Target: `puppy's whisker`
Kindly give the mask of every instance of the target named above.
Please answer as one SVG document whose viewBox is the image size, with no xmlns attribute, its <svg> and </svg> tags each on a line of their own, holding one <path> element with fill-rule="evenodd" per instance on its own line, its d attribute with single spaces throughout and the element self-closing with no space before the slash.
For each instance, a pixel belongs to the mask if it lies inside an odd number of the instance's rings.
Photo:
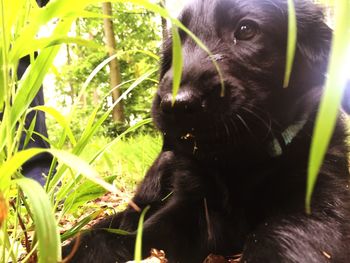
<svg viewBox="0 0 350 263">
<path fill-rule="evenodd" d="M 245 107 L 242 107 L 242 111 L 243 110 L 248 113 L 252 115 L 251 116 L 255 117 L 258 120 L 267 128 L 266 137 L 271 133 L 272 129 L 272 124 L 270 119 L 269 118 L 269 123 L 256 113 Z"/>
<path fill-rule="evenodd" d="M 231 136 L 230 135 L 230 131 L 228 126 L 223 117 L 221 117 L 221 122 L 224 127 L 224 128 L 226 132 L 226 138 L 225 138 L 227 141 L 228 143 Z"/>
<path fill-rule="evenodd" d="M 268 125 L 270 128 L 270 132 L 275 132 L 274 127 L 278 127 L 277 128 L 281 127 L 280 123 L 273 119 L 269 113 L 265 110 L 264 110 L 257 106 L 252 104 L 248 104 L 244 105 L 240 105 L 241 108 L 246 110 L 250 110 L 250 111 L 255 113 L 265 120 L 268 121 Z"/>
<path fill-rule="evenodd" d="M 246 129 L 251 136 L 256 140 L 257 139 L 253 132 L 252 131 L 249 127 L 245 120 L 243 119 L 241 115 L 237 114 L 236 115 L 236 116 L 240 121 Z"/>
<path fill-rule="evenodd" d="M 231 142 L 232 142 L 235 144 L 233 145 L 237 145 L 237 141 L 239 134 L 239 130 L 236 125 L 235 121 L 232 117 L 231 119 L 230 117 L 229 122 L 230 120 L 229 124 L 231 124 L 234 132 L 232 134 Z"/>
</svg>

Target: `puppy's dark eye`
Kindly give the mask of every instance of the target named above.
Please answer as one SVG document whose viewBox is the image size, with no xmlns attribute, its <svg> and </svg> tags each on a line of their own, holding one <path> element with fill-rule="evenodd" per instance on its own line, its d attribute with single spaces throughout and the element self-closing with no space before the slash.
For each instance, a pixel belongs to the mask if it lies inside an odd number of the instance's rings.
<svg viewBox="0 0 350 263">
<path fill-rule="evenodd" d="M 253 21 L 249 20 L 245 20 L 241 22 L 234 33 L 234 36 L 236 40 L 248 40 L 254 37 L 259 31 L 259 27 L 257 23 Z"/>
</svg>

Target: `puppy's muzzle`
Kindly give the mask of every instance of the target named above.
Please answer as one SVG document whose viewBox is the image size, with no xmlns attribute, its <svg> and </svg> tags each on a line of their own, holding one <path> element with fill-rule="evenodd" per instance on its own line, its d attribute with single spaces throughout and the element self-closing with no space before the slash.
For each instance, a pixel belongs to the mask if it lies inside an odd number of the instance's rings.
<svg viewBox="0 0 350 263">
<path fill-rule="evenodd" d="M 190 90 L 186 89 L 181 89 L 175 98 L 175 101 L 173 101 L 173 96 L 172 94 L 168 94 L 164 95 L 161 99 L 160 106 L 161 109 L 164 114 L 171 114 L 176 115 L 179 117 L 184 117 L 198 113 L 201 108 L 201 101 L 199 97 L 194 94 L 195 93 Z"/>
</svg>

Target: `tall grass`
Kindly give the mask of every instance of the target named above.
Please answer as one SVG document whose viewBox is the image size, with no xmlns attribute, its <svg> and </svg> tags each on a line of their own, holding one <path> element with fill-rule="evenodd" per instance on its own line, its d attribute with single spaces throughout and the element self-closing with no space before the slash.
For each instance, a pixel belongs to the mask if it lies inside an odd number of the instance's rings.
<svg viewBox="0 0 350 263">
<path fill-rule="evenodd" d="M 113 107 L 97 119 L 97 112 L 102 109 L 102 104 L 97 106 L 89 117 L 84 132 L 79 136 L 71 131 L 71 120 L 74 116 L 76 104 L 72 108 L 69 116 L 64 116 L 55 109 L 45 106 L 41 106 L 34 109 L 29 108 L 30 103 L 37 93 L 45 75 L 50 68 L 59 49 L 59 43 L 69 42 L 89 44 L 80 38 L 68 38 L 67 34 L 75 18 L 82 16 L 97 15 L 87 13 L 84 9 L 87 5 L 102 2 L 97 0 L 72 1 L 68 0 L 58 0 L 50 2 L 45 8 L 39 8 L 33 0 L 0 0 L 0 33 L 1 37 L 0 48 L 0 62 L 2 69 L 0 76 L 0 110 L 4 113 L 0 125 L 0 221 L 0 262 L 28 262 L 43 262 L 48 263 L 61 261 L 61 239 L 58 229 L 58 220 L 69 209 L 63 209 L 59 214 L 55 213 L 59 203 L 63 200 L 70 201 L 69 205 L 75 204 L 76 200 L 67 198 L 73 189 L 85 190 L 81 186 L 86 178 L 103 188 L 113 193 L 123 196 L 123 192 L 119 190 L 112 184 L 104 180 L 101 176 L 90 164 L 103 157 L 107 151 L 116 141 L 110 143 L 100 148 L 94 155 L 87 158 L 83 155 L 95 133 L 110 113 Z M 40 110 L 53 117 L 61 127 L 62 133 L 54 148 L 49 150 L 39 149 L 18 150 L 22 132 L 32 133 L 24 129 L 24 119 L 31 110 Z M 57 171 L 49 177 L 44 189 L 35 181 L 23 177 L 20 170 L 21 165 L 30 158 L 45 151 L 51 153 L 58 161 Z M 22 78 L 18 80 L 15 74 L 20 58 L 27 55 L 31 56 L 31 64 Z M 50 37 L 40 38 L 37 35 L 41 27 L 51 21 L 56 21 L 50 25 L 53 31 Z M 129 88 L 128 93 L 134 88 L 157 71 L 153 70 L 133 81 Z M 93 71 L 82 87 L 82 92 L 89 86 L 89 82 L 97 72 Z M 146 119 L 125 132 L 130 132 L 151 121 Z M 69 150 L 62 150 L 68 140 L 73 148 Z M 25 250 L 21 249 L 21 243 L 25 243 Z M 37 57 L 33 56 L 35 51 L 39 51 Z M 109 62 L 106 60 L 101 67 Z M 140 3 L 147 1 L 133 1 Z M 116 140 L 122 139 L 123 135 Z M 34 235 L 29 234 L 34 231 Z"/>
</svg>

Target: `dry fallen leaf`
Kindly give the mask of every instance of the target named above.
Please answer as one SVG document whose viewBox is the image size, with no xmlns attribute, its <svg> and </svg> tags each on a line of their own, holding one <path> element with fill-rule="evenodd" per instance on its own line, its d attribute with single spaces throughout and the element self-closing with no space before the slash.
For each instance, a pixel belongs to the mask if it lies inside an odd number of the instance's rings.
<svg viewBox="0 0 350 263">
<path fill-rule="evenodd" d="M 225 258 L 224 256 L 211 254 L 207 256 L 207 258 L 202 262 L 205 263 L 236 263 L 240 262 L 241 256 L 241 254 L 236 255 Z"/>
<path fill-rule="evenodd" d="M 225 258 L 225 257 L 218 255 L 217 255 L 212 254 L 208 255 L 206 259 L 202 262 L 205 263 L 228 263 L 228 262 Z"/>
<path fill-rule="evenodd" d="M 0 192 L 0 226 L 2 226 L 2 224 L 7 216 L 8 210 L 7 202 L 6 201 L 2 194 Z"/>
<path fill-rule="evenodd" d="M 232 256 L 231 256 L 229 260 L 227 261 L 230 263 L 239 263 L 241 259 L 242 255 L 243 254 L 237 254 Z"/>
<path fill-rule="evenodd" d="M 150 257 L 146 259 L 141 261 L 143 263 L 167 263 L 168 261 L 165 257 L 165 252 L 163 250 L 151 249 L 151 255 Z M 132 263 L 136 261 L 134 261 L 129 261 L 126 263 Z"/>
</svg>

